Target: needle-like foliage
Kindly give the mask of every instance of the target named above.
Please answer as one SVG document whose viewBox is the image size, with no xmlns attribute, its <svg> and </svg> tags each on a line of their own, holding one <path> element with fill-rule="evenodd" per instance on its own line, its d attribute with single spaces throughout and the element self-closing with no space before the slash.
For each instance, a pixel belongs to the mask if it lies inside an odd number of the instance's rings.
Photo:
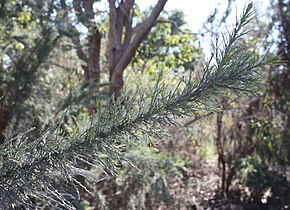
<svg viewBox="0 0 290 210">
<path fill-rule="evenodd" d="M 266 56 L 260 57 L 254 52 L 247 49 L 240 41 L 244 33 L 243 28 L 255 14 L 251 2 L 245 9 L 240 19 L 236 24 L 232 32 L 227 35 L 223 36 L 222 45 L 216 44 L 214 53 L 203 69 L 203 75 L 196 81 L 192 74 L 187 78 L 183 78 L 174 90 L 170 90 L 163 82 L 164 75 L 161 71 L 154 87 L 149 90 L 150 95 L 145 88 L 140 87 L 134 96 L 129 96 L 124 93 L 122 100 L 114 100 L 104 109 L 100 107 L 91 126 L 83 131 L 64 136 L 59 133 L 60 122 L 35 140 L 27 139 L 28 130 L 11 137 L 0 148 L 0 206 L 7 209 L 16 206 L 22 206 L 26 208 L 32 208 L 36 206 L 31 201 L 33 197 L 43 200 L 58 208 L 75 209 L 71 200 L 79 198 L 78 188 L 87 189 L 76 179 L 76 175 L 83 176 L 92 182 L 96 182 L 107 177 L 115 176 L 114 167 L 114 161 L 125 159 L 122 150 L 122 145 L 138 140 L 142 135 L 159 136 L 159 127 L 170 124 L 176 124 L 176 119 L 188 115 L 197 115 L 200 111 L 212 109 L 217 103 L 217 99 L 226 95 L 229 90 L 253 94 L 256 90 L 260 79 L 259 72 L 260 68 L 264 68 L 273 61 Z"/>
</svg>

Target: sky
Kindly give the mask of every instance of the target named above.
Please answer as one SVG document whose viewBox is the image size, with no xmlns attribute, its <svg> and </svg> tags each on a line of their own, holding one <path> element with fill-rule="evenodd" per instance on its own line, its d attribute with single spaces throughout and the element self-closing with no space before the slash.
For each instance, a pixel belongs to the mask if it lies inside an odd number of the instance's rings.
<svg viewBox="0 0 290 210">
<path fill-rule="evenodd" d="M 219 8 L 222 13 L 226 8 L 229 0 L 168 0 L 165 6 L 165 10 L 169 11 L 170 10 L 178 9 L 184 12 L 189 29 L 193 32 L 198 32 L 199 29 L 201 29 L 202 25 L 207 19 L 208 16 L 213 12 L 215 8 Z M 234 0 L 233 7 L 234 5 L 234 9 L 229 18 L 229 24 L 235 23 L 236 16 L 239 17 L 242 12 L 244 7 L 252 0 Z M 135 0 L 135 1 L 139 7 L 140 5 L 141 11 L 145 11 L 149 6 L 154 6 L 158 0 Z M 263 12 L 267 8 L 268 4 L 268 0 L 253 0 L 253 1 L 259 10 Z M 104 10 L 108 6 L 107 3 L 101 2 L 96 4 L 98 4 L 99 9 Z"/>
<path fill-rule="evenodd" d="M 199 33 L 204 31 L 202 27 L 204 22 L 206 21 L 209 15 L 213 12 L 215 8 L 219 8 L 221 13 L 225 11 L 228 4 L 228 0 L 168 0 L 165 6 L 165 10 L 171 10 L 178 9 L 183 11 L 185 15 L 186 21 L 188 25 L 188 29 L 189 29 L 194 33 Z M 250 1 L 248 0 L 236 0 L 233 4 L 234 8 L 232 12 L 228 18 L 227 27 L 231 28 L 231 27 L 235 22 L 237 16 L 239 19 L 244 8 Z M 141 10 L 144 10 L 151 5 L 155 5 L 158 0 L 136 0 L 136 4 L 140 6 Z M 268 1 L 262 0 L 253 1 L 261 16 L 266 9 L 268 5 Z M 210 44 L 212 37 L 206 37 L 206 34 L 203 41 L 204 43 L 204 48 L 206 54 L 210 54 Z"/>
<path fill-rule="evenodd" d="M 202 27 L 204 22 L 206 21 L 209 15 L 213 12 L 215 8 L 219 9 L 221 15 L 225 11 L 228 4 L 228 0 L 168 0 L 165 6 L 165 10 L 169 11 L 170 10 L 178 9 L 184 12 L 186 21 L 188 25 L 188 29 L 189 29 L 194 33 L 203 33 L 204 31 Z M 243 10 L 246 5 L 252 1 L 248 0 L 235 0 L 233 4 L 234 9 L 230 15 L 227 20 L 227 26 L 229 30 L 236 20 L 236 17 L 240 17 Z M 154 6 L 158 0 L 135 0 L 138 6 L 140 6 L 141 11 L 145 11 L 147 7 Z M 268 5 L 269 5 L 268 0 L 253 0 L 256 7 L 261 15 L 265 12 Z M 210 37 L 210 34 L 204 34 L 203 40 L 201 40 L 204 50 L 206 54 L 210 54 L 210 43 L 213 37 Z M 102 10 L 102 7 L 106 8 L 107 4 L 101 4 L 97 6 Z"/>
<path fill-rule="evenodd" d="M 168 0 L 165 6 L 165 10 L 170 10 L 177 9 L 181 10 L 185 13 L 187 22 L 190 29 L 194 32 L 202 27 L 202 23 L 205 22 L 209 14 L 217 7 L 223 9 L 220 11 L 224 11 L 226 9 L 228 1 L 226 0 Z M 235 9 L 231 15 L 231 22 L 234 22 L 237 14 L 238 18 L 242 12 L 244 7 L 249 3 L 249 0 L 236 0 L 234 4 Z M 144 10 L 151 5 L 155 5 L 157 2 L 157 0 L 136 0 L 137 4 Z M 265 0 L 256 0 L 255 3 L 258 8 L 262 13 L 266 8 L 267 4 Z"/>
</svg>

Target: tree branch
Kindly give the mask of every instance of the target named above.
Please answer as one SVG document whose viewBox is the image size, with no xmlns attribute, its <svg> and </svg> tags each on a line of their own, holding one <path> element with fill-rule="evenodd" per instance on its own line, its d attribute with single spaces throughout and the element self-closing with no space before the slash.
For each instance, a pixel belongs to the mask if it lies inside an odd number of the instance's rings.
<svg viewBox="0 0 290 210">
<path fill-rule="evenodd" d="M 123 44 L 123 51 L 128 47 L 132 38 L 132 20 L 134 12 L 134 7 L 133 9 L 134 3 L 134 1 L 128 1 L 130 2 L 124 5 L 121 5 L 120 9 L 121 8 L 123 13 L 125 17 L 124 18 L 124 24 L 123 22 L 125 29 L 125 34 Z M 130 12 L 131 8 L 133 10 Z"/>
<path fill-rule="evenodd" d="M 89 79 L 93 80 L 99 84 L 100 82 L 100 70 L 101 72 L 100 65 L 100 55 L 101 39 L 101 35 L 98 29 L 96 29 L 89 37 L 89 56 L 88 65 Z"/>
<path fill-rule="evenodd" d="M 76 35 L 72 37 L 72 41 L 76 48 L 76 51 L 79 58 L 80 59 L 86 63 L 88 62 L 88 59 L 82 48 L 80 41 L 79 35 Z"/>
<path fill-rule="evenodd" d="M 101 39 L 101 35 L 97 27 L 93 23 L 94 19 L 94 15 L 93 6 L 94 0 L 73 0 L 73 6 L 77 17 L 80 22 L 89 29 L 88 40 L 89 51 L 88 55 L 85 54 L 80 43 L 79 33 L 78 32 L 74 25 L 72 27 L 78 34 L 71 39 L 76 46 L 77 52 L 78 57 L 85 62 L 88 66 L 82 66 L 85 72 L 85 79 L 89 80 L 93 80 L 99 84 L 100 80 L 100 55 Z"/>
<path fill-rule="evenodd" d="M 147 36 L 151 29 L 153 27 L 156 20 L 159 16 L 165 5 L 168 0 L 158 0 L 158 1 L 149 17 L 144 20 L 143 22 L 138 24 L 133 30 L 132 34 L 132 38 L 130 42 L 130 44 L 125 50 L 122 56 L 122 57 L 117 64 L 114 69 L 114 73 L 121 74 L 130 62 L 132 57 L 134 56 L 137 49 L 144 38 L 146 36 Z"/>
<path fill-rule="evenodd" d="M 93 25 L 92 24 L 94 17 L 93 7 L 94 0 L 73 0 L 73 5 L 75 12 L 76 15 L 79 21 L 80 22 L 85 26 L 88 28 L 89 28 Z"/>
</svg>

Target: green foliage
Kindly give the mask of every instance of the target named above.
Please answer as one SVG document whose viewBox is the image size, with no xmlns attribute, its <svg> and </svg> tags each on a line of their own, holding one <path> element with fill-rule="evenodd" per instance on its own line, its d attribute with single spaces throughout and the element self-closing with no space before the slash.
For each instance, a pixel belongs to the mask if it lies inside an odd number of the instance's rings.
<svg viewBox="0 0 290 210">
<path fill-rule="evenodd" d="M 196 44 L 196 36 L 191 34 L 187 31 L 181 31 L 184 24 L 184 14 L 180 11 L 173 10 L 167 14 L 167 18 L 163 16 L 160 21 L 151 31 L 151 32 L 143 41 L 139 47 L 132 61 L 132 66 L 134 69 L 142 74 L 148 75 L 153 74 L 156 69 L 162 67 L 163 69 L 167 69 L 173 72 L 182 72 L 186 70 L 193 70 L 195 61 L 201 57 L 201 51 L 200 47 Z"/>
<path fill-rule="evenodd" d="M 183 160 L 170 156 L 170 154 L 165 152 L 157 152 L 155 149 L 147 147 L 137 147 L 127 152 L 126 157 L 134 163 L 134 168 L 126 162 L 122 162 L 122 168 L 118 173 L 118 177 L 109 181 L 107 184 L 98 184 L 96 190 L 98 199 L 105 199 L 105 202 L 95 202 L 91 203 L 92 207 L 98 207 L 100 209 L 116 209 L 120 208 L 133 209 L 149 209 L 157 207 L 162 203 L 166 206 L 172 207 L 174 203 L 173 195 L 171 195 L 168 181 L 175 182 L 182 178 L 182 171 L 185 170 L 185 163 Z"/>
<path fill-rule="evenodd" d="M 248 51 L 246 46 L 239 42 L 245 33 L 242 29 L 254 15 L 253 5 L 249 4 L 233 31 L 228 36 L 223 38 L 222 48 L 219 48 L 219 44 L 215 45 L 215 52 L 202 70 L 202 74 L 198 77 L 191 74 L 187 77 L 181 79 L 175 88 L 170 88 L 164 82 L 164 72 L 160 71 L 155 86 L 148 89 L 139 86 L 133 95 L 125 92 L 123 96 L 117 99 L 112 98 L 110 103 L 105 107 L 99 106 L 93 119 L 87 127 L 75 129 L 65 135 L 61 132 L 66 116 L 47 131 L 42 133 L 37 138 L 29 136 L 29 128 L 18 134 L 10 136 L 0 148 L 0 186 L 1 206 L 8 208 L 21 205 L 25 208 L 34 208 L 36 205 L 31 198 L 39 199 L 59 208 L 74 209 L 72 199 L 79 199 L 78 187 L 87 190 L 78 177 L 84 177 L 89 181 L 93 182 L 116 175 L 115 168 L 117 162 L 133 162 L 127 158 L 135 158 L 138 153 L 128 157 L 124 153 L 126 146 L 141 139 L 145 136 L 158 137 L 162 126 L 176 124 L 176 119 L 185 116 L 195 116 L 206 110 L 214 110 L 217 106 L 219 97 L 227 96 L 229 90 L 251 94 L 255 93 L 260 76 L 258 70 L 267 66 L 273 59 L 266 56 L 260 57 L 256 54 Z M 138 187 L 148 187 L 143 194 L 158 196 L 150 189 L 157 188 L 164 190 L 162 196 L 169 198 L 165 179 L 161 178 L 164 173 L 154 172 L 154 182 L 148 181 L 151 174 L 148 170 L 149 175 L 142 178 L 137 174 L 130 175 L 130 179 L 136 175 L 140 181 L 145 178 L 144 182 L 139 183 Z M 155 162 L 146 156 L 140 163 L 150 161 L 155 167 L 173 164 L 171 163 Z M 31 59 L 39 58 L 43 61 L 49 55 L 40 47 L 42 55 L 34 54 Z M 43 34 L 42 44 L 52 44 L 48 38 L 52 29 Z M 31 74 L 36 71 L 41 62 L 36 62 L 36 66 L 32 65 Z M 131 201 L 138 202 L 132 194 Z M 144 205 L 144 199 L 139 206 Z M 162 159 L 162 155 L 156 157 Z M 145 150 L 146 154 L 151 152 Z M 120 182 L 125 182 L 121 178 Z"/>
<path fill-rule="evenodd" d="M 284 36 L 287 36 L 287 30 L 278 35 L 280 40 L 279 51 L 285 62 L 281 63 L 276 62 L 263 82 L 264 86 L 261 90 L 262 95 L 249 102 L 242 98 L 238 100 L 237 106 L 239 110 L 235 107 L 223 104 L 223 108 L 232 110 L 221 112 L 228 114 L 227 120 L 232 120 L 234 124 L 227 124 L 223 121 L 222 152 L 223 154 L 221 159 L 228 165 L 227 168 L 230 172 L 228 177 L 242 179 L 244 185 L 250 189 L 251 193 L 249 197 L 255 199 L 249 202 L 253 204 L 250 209 L 255 208 L 255 203 L 263 209 L 267 204 L 270 209 L 277 209 L 284 208 L 283 205 L 288 205 L 290 200 L 289 193 L 289 178 L 286 179 L 289 169 L 289 125 L 289 64 L 287 67 L 287 53 L 284 52 L 288 46 L 285 42 Z M 268 44 L 271 34 L 266 33 L 253 39 L 252 46 L 249 51 L 256 48 L 262 51 L 264 47 L 268 48 Z M 278 5 L 285 7 L 278 12 L 282 17 L 284 12 L 288 14 L 289 4 L 284 4 L 279 1 Z M 275 23 L 277 16 L 270 23 L 264 22 L 262 26 L 269 24 L 272 28 Z M 284 24 L 289 23 L 289 16 L 286 22 L 281 23 L 280 33 L 284 30 Z M 262 37 L 267 41 L 261 45 L 256 42 Z M 257 34 L 265 33 L 264 29 Z M 261 76 L 265 73 L 261 71 Z"/>
<path fill-rule="evenodd" d="M 39 90 L 43 83 L 40 78 L 42 74 L 46 74 L 47 72 L 41 72 L 42 68 L 46 68 L 48 64 L 48 59 L 62 36 L 53 25 L 61 21 L 61 15 L 58 20 L 53 14 L 59 12 L 58 7 L 54 5 L 55 1 L 47 1 L 44 5 L 34 1 L 4 1 L 2 7 L 5 16 L 1 17 L 0 35 L 1 33 L 0 44 L 1 48 L 0 55 L 1 63 L 0 67 L 1 71 L 0 78 L 0 95 L 4 97 L 1 101 L 0 116 L 1 114 L 0 139 L 1 143 L 4 139 L 4 131 L 7 137 L 12 134 L 15 130 L 31 121 L 36 120 L 33 122 L 41 121 L 38 117 L 39 108 L 32 103 L 41 97 L 43 98 L 47 97 Z"/>
<path fill-rule="evenodd" d="M 268 166 L 263 163 L 258 157 L 248 157 L 243 159 L 241 165 L 243 173 L 242 176 L 242 181 L 244 182 L 245 186 L 249 187 L 250 191 L 255 202 L 260 203 L 267 203 L 270 209 L 278 209 L 282 208 L 289 203 L 290 196 L 289 191 L 290 193 L 290 185 L 285 176 L 275 169 L 269 170 Z"/>
<path fill-rule="evenodd" d="M 280 119 L 278 116 L 277 118 L 270 121 L 269 119 L 264 119 L 256 122 L 252 124 L 254 131 L 255 129 L 255 152 L 263 159 L 265 163 L 269 164 L 274 162 L 278 164 L 285 164 L 287 161 L 287 149 L 289 149 L 284 147 L 286 146 L 283 142 L 281 133 L 282 129 L 280 123 Z"/>
</svg>

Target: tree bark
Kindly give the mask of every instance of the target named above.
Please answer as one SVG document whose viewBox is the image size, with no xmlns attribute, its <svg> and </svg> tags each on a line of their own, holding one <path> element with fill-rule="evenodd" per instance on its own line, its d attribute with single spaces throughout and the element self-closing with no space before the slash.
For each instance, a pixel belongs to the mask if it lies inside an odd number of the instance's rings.
<svg viewBox="0 0 290 210">
<path fill-rule="evenodd" d="M 133 28 L 132 25 L 132 18 L 134 14 L 134 0 L 130 1 L 121 1 L 117 7 L 116 4 L 116 0 L 109 0 L 110 12 L 110 22 L 109 37 L 108 52 L 109 72 L 111 85 L 110 90 L 110 94 L 117 93 L 118 96 L 120 91 L 123 86 L 123 73 L 125 69 L 129 64 L 135 54 L 137 49 L 142 41 L 148 34 L 153 26 L 154 26 L 156 21 L 168 0 L 159 0 L 153 9 L 150 15 L 142 22 L 138 24 Z"/>
<path fill-rule="evenodd" d="M 100 70 L 101 72 L 100 65 L 100 53 L 101 39 L 101 35 L 98 29 L 95 29 L 94 33 L 93 34 L 89 36 L 89 51 L 88 68 L 88 72 L 89 80 L 93 80 L 94 81 L 99 85 L 100 81 Z"/>
<path fill-rule="evenodd" d="M 168 0 L 159 0 L 148 17 L 142 22 L 133 27 L 134 5 L 136 0 L 108 0 L 109 4 L 109 18 L 110 26 L 108 36 L 108 42 L 107 51 L 108 63 L 109 79 L 111 84 L 109 93 L 111 95 L 115 93 L 118 95 L 123 85 L 123 73 L 124 71 L 131 61 L 143 39 L 147 36 L 151 29 L 156 23 L 156 21 Z M 83 66 L 85 73 L 85 78 L 88 80 L 94 80 L 99 86 L 100 80 L 100 71 L 101 73 L 100 59 L 101 35 L 96 25 L 94 25 L 94 14 L 93 7 L 94 0 L 73 0 L 73 4 L 76 15 L 78 19 L 91 33 L 88 37 L 89 52 L 86 54 L 81 47 L 79 35 L 72 39 L 76 47 L 78 57 L 87 64 Z"/>
<path fill-rule="evenodd" d="M 75 27 L 73 27 L 74 35 L 72 39 L 75 45 L 77 52 L 78 57 L 86 64 L 82 66 L 84 72 L 84 76 L 86 80 L 91 80 L 95 82 L 98 87 L 100 80 L 100 71 L 101 73 L 100 64 L 100 58 L 101 38 L 101 34 L 98 29 L 94 23 L 94 15 L 93 6 L 94 0 L 73 0 L 73 4 L 76 15 L 79 21 L 87 28 L 89 32 L 88 39 L 88 45 L 89 49 L 87 54 L 83 51 L 80 41 L 80 35 Z"/>
</svg>

